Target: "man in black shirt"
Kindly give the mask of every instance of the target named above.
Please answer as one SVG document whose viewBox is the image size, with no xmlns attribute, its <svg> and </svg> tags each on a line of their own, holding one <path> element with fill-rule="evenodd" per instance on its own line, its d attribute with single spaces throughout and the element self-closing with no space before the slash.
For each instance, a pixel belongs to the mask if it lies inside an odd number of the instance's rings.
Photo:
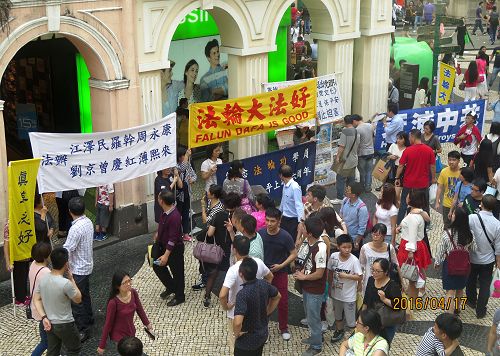
<svg viewBox="0 0 500 356">
<path fill-rule="evenodd" d="M 268 316 L 274 311 L 277 306 L 281 296 L 277 289 L 266 281 L 257 279 L 256 276 L 258 268 L 257 262 L 252 258 L 246 257 L 242 262 L 239 268 L 239 275 L 244 282 L 242 290 L 238 292 L 236 299 L 234 315 L 233 330 L 235 338 L 235 356 L 258 356 L 262 355 L 263 348 L 268 336 Z"/>
<path fill-rule="evenodd" d="M 473 29 L 472 34 L 475 35 L 478 27 L 483 35 L 486 34 L 486 33 L 483 28 L 482 21 L 482 7 L 483 3 L 484 2 L 480 1 L 477 8 L 476 9 L 476 13 L 475 24 Z"/>
<path fill-rule="evenodd" d="M 457 27 L 455 31 L 457 34 L 457 43 L 460 47 L 460 51 L 458 53 L 461 59 L 463 57 L 465 46 L 465 38 L 467 31 L 465 23 L 465 19 L 466 18 L 462 17 L 462 23 L 460 23 Z"/>
<path fill-rule="evenodd" d="M 487 188 L 487 184 L 483 178 L 477 178 L 472 181 L 471 193 L 466 196 L 462 204 L 463 209 L 467 212 L 468 215 L 480 213 L 481 209 L 480 205 L 483 197 L 483 195 Z"/>
</svg>

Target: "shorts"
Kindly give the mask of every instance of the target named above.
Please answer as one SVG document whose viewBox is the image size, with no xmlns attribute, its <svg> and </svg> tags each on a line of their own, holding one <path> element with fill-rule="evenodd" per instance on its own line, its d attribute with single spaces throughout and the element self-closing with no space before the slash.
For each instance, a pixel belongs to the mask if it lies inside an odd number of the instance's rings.
<svg viewBox="0 0 500 356">
<path fill-rule="evenodd" d="M 345 302 L 334 299 L 333 300 L 334 315 L 336 321 L 341 321 L 345 318 L 346 325 L 350 328 L 355 328 L 356 324 L 356 301 L 350 302 Z"/>
<path fill-rule="evenodd" d="M 95 224 L 100 226 L 101 227 L 107 229 L 109 225 L 111 214 L 109 210 L 109 206 L 107 206 L 99 203 L 97 204 L 96 215 L 96 219 Z"/>
</svg>

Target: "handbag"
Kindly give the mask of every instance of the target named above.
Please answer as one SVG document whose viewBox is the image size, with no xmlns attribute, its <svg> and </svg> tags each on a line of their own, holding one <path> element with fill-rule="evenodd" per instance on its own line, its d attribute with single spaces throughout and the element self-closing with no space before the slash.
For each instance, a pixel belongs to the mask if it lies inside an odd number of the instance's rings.
<svg viewBox="0 0 500 356">
<path fill-rule="evenodd" d="M 415 263 L 414 259 L 409 263 L 408 264 L 408 259 L 402 264 L 401 269 L 401 276 L 404 278 L 408 279 L 409 281 L 416 282 L 418 279 L 418 268 Z"/>
<path fill-rule="evenodd" d="M 223 249 L 214 242 L 213 244 L 206 242 L 207 235 L 206 234 L 203 242 L 199 242 L 194 246 L 193 251 L 193 256 L 197 259 L 203 263 L 206 263 L 218 265 L 222 260 L 225 255 Z"/>
<path fill-rule="evenodd" d="M 391 171 L 394 166 L 394 161 L 390 160 L 387 161 L 387 162 L 382 159 L 379 159 L 376 164 L 372 172 L 372 176 L 378 180 L 382 182 L 385 182 Z M 392 162 L 392 164 L 389 163 Z"/>
<path fill-rule="evenodd" d="M 31 290 L 30 289 L 30 294 L 28 298 L 29 302 L 25 309 L 26 309 L 26 315 L 27 319 L 33 319 L 31 308 L 32 298 L 33 291 Z M 47 268 L 45 267 L 41 267 L 37 272 L 34 279 L 33 288 L 34 288 L 36 284 L 36 280 L 39 273 L 43 268 Z"/>
<path fill-rule="evenodd" d="M 445 230 L 450 240 L 453 247 L 448 254 L 447 258 L 448 270 L 448 274 L 451 276 L 467 276 L 470 272 L 470 266 L 471 268 L 470 259 L 470 255 L 467 249 L 460 245 L 457 247 L 449 231 L 450 230 Z"/>
<path fill-rule="evenodd" d="M 331 170 L 338 174 L 342 175 L 344 175 L 340 173 L 345 170 L 344 169 L 345 160 L 340 157 L 338 162 L 336 161 L 335 160 L 331 167 Z M 349 150 L 347 155 L 345 156 L 347 157 L 350 155 L 355 145 L 357 138 L 357 132 L 356 130 L 355 138 L 352 145 Z M 349 171 L 353 171 L 355 170 L 355 166 L 354 168 L 346 170 L 346 172 Z"/>
<path fill-rule="evenodd" d="M 380 302 L 375 304 L 375 309 L 380 316 L 383 327 L 389 327 L 398 325 L 403 324 L 406 320 L 406 311 L 403 309 L 395 310 L 391 308 L 384 303 Z"/>
</svg>

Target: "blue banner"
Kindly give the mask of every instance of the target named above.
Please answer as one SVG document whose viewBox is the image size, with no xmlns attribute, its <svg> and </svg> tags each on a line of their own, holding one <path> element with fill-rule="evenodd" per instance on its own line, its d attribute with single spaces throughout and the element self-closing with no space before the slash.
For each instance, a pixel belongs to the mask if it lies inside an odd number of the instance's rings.
<svg viewBox="0 0 500 356">
<path fill-rule="evenodd" d="M 242 160 L 244 168 L 243 177 L 247 179 L 251 185 L 260 185 L 265 188 L 271 198 L 275 199 L 280 199 L 282 195 L 282 182 L 279 176 L 279 170 L 282 165 L 289 165 L 294 173 L 293 178 L 304 190 L 307 185 L 312 183 L 314 179 L 314 175 L 316 152 L 316 141 L 311 141 L 306 143 L 288 148 L 253 157 Z M 217 180 L 219 185 L 222 185 L 231 164 L 227 163 L 218 166 L 217 171 Z"/>
<path fill-rule="evenodd" d="M 485 112 L 486 104 L 485 100 L 476 100 L 440 106 L 429 107 L 409 110 L 403 110 L 398 113 L 403 116 L 405 124 L 404 131 L 408 132 L 412 129 L 416 128 L 423 131 L 423 126 L 426 121 L 430 120 L 434 121 L 436 128 L 434 133 L 439 139 L 441 143 L 452 142 L 460 128 L 465 122 L 465 118 L 468 113 L 472 111 L 477 113 L 477 119 L 476 125 L 482 133 L 485 117 Z M 386 146 L 384 128 L 383 124 L 380 120 L 377 124 L 375 139 L 375 150 L 385 149 Z"/>
</svg>

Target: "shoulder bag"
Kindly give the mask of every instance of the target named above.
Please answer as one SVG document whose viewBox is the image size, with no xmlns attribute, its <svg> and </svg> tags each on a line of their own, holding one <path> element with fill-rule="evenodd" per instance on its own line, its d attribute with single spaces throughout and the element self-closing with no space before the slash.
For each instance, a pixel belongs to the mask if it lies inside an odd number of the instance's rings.
<svg viewBox="0 0 500 356">
<path fill-rule="evenodd" d="M 450 234 L 449 230 L 445 230 L 449 238 L 452 245 L 452 249 L 448 253 L 447 259 L 448 269 L 448 274 L 451 276 L 467 276 L 470 272 L 470 255 L 467 249 L 460 245 L 456 245 L 451 234 Z"/>
<path fill-rule="evenodd" d="M 486 230 L 484 223 L 479 213 L 475 214 L 477 215 L 483 230 L 488 241 L 490 245 L 493 250 L 493 251 L 495 255 L 495 248 L 493 243 L 489 237 Z"/>
<path fill-rule="evenodd" d="M 342 157 L 339 157 L 339 161 L 338 162 L 336 161 L 332 164 L 331 169 L 333 171 L 338 174 L 341 174 L 342 171 L 344 171 L 344 167 L 345 161 Z M 358 133 L 356 129 L 355 130 L 355 137 L 352 145 L 349 150 L 347 155 L 345 156 L 347 157 L 350 155 L 355 145 L 357 138 Z"/>
<path fill-rule="evenodd" d="M 384 303 L 380 301 L 375 304 L 375 309 L 380 316 L 383 327 L 389 327 L 398 325 L 403 324 L 406 320 L 406 312 L 403 308 L 395 310 L 388 306 Z M 390 280 L 383 289 L 384 293 L 388 284 L 392 282 Z"/>
<path fill-rule="evenodd" d="M 27 319 L 33 319 L 31 308 L 33 290 L 30 290 L 29 301 L 28 305 L 26 307 L 26 315 Z M 33 288 L 35 288 L 36 284 L 36 280 L 38 275 L 42 269 L 47 268 L 45 267 L 41 267 L 37 272 L 34 279 Z"/>
<path fill-rule="evenodd" d="M 193 251 L 193 256 L 197 259 L 203 263 L 206 263 L 218 265 L 222 260 L 225 254 L 222 248 L 215 243 L 215 237 L 213 244 L 206 242 L 207 234 L 206 232 L 205 236 L 204 241 L 198 243 L 194 246 Z M 226 236 L 227 238 L 227 231 Z"/>
<path fill-rule="evenodd" d="M 296 265 L 301 266 L 300 270 L 302 270 L 306 264 L 310 257 L 312 253 L 312 248 L 314 248 L 321 240 L 319 240 L 312 246 L 307 245 L 309 249 L 305 259 L 304 259 L 302 263 L 298 263 L 298 261 L 296 261 Z M 299 294 L 301 294 L 303 293 L 301 281 L 297 280 L 295 280 L 294 285 L 294 287 Z M 305 243 L 307 244 L 307 240 Z"/>
</svg>

